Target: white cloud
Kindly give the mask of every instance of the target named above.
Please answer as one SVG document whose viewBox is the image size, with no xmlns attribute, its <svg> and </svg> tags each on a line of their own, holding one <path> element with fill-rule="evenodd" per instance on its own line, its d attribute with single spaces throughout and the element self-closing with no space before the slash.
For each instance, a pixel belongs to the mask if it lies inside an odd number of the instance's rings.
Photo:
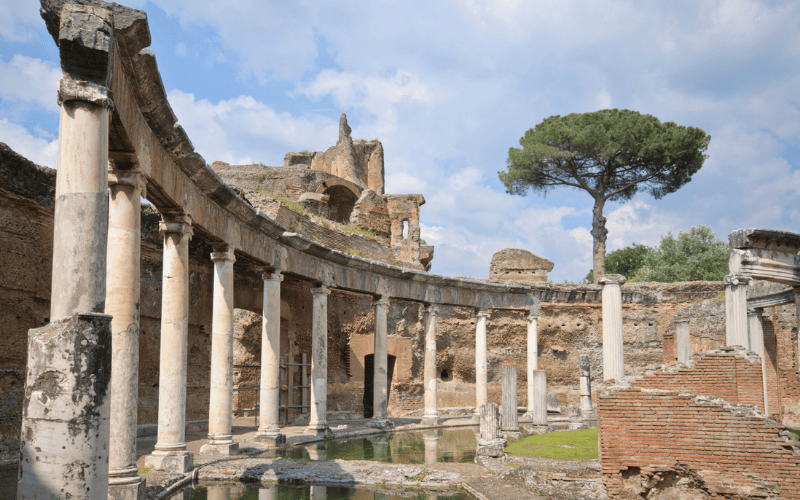
<svg viewBox="0 0 800 500">
<path fill-rule="evenodd" d="M 46 137 L 35 136 L 29 132 L 26 128 L 18 124 L 10 122 L 8 119 L 0 118 L 0 141 L 5 143 L 13 150 L 37 164 L 56 169 L 57 160 L 58 140 Z"/>
<path fill-rule="evenodd" d="M 20 2 L 17 0 L 0 0 L 0 38 L 4 38 L 8 41 L 23 42 L 27 42 L 37 37 L 37 28 L 40 29 L 43 23 L 39 14 L 39 9 L 38 2 Z"/>
<path fill-rule="evenodd" d="M 60 69 L 51 62 L 29 57 L 16 53 L 7 64 L 0 59 L 0 99 L 28 102 L 50 111 L 58 112 L 57 97 L 57 86 L 62 74 Z"/>
</svg>

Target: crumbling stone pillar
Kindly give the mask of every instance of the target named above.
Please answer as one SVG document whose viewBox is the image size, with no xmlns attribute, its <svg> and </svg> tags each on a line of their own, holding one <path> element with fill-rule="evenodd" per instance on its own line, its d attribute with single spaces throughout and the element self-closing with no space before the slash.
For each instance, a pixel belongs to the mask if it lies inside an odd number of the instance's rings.
<svg viewBox="0 0 800 500">
<path fill-rule="evenodd" d="M 488 319 L 491 315 L 490 311 L 480 310 L 477 312 L 476 331 L 476 348 L 475 352 L 476 366 L 476 395 L 475 420 L 479 422 L 480 416 L 480 406 L 488 403 L 488 378 L 487 367 L 488 363 L 487 356 L 487 323 Z"/>
<path fill-rule="evenodd" d="M 211 452 L 223 455 L 234 455 L 238 453 L 238 443 L 234 442 L 232 434 L 233 380 L 233 351 L 234 267 L 235 257 L 233 249 L 224 244 L 215 246 L 210 258 L 215 264 L 214 275 L 212 333 L 210 380 L 210 393 L 208 443 L 202 447 L 201 452 Z"/>
<path fill-rule="evenodd" d="M 498 405 L 494 403 L 490 403 L 479 407 L 480 417 L 480 434 L 478 440 L 476 454 L 476 463 L 479 457 L 484 456 L 499 457 L 504 455 L 504 448 L 507 442 L 502 433 L 501 424 L 500 411 Z"/>
<path fill-rule="evenodd" d="M 505 432 L 519 433 L 518 416 L 517 385 L 517 368 L 516 364 L 502 364 L 502 377 L 501 381 L 502 387 L 502 430 Z"/>
<path fill-rule="evenodd" d="M 165 472 L 183 473 L 193 469 L 193 456 L 186 448 L 185 437 L 186 384 L 188 348 L 189 287 L 189 242 L 192 236 L 191 217 L 185 214 L 163 214 L 159 232 L 164 236 L 163 263 L 161 336 L 159 378 L 158 434 L 154 452 L 146 458 L 146 465 Z"/>
<path fill-rule="evenodd" d="M 431 429 L 429 430 L 423 431 L 423 437 L 425 456 L 425 463 L 429 464 L 438 463 L 438 451 L 439 431 L 435 429 Z"/>
<path fill-rule="evenodd" d="M 106 312 L 111 315 L 112 347 L 111 400 L 109 459 L 109 498 L 116 500 L 143 500 L 146 492 L 145 479 L 138 474 L 136 445 L 138 398 L 140 299 L 141 199 L 146 190 L 144 176 L 137 170 L 113 170 L 108 175 L 110 194 L 108 238 Z"/>
<path fill-rule="evenodd" d="M 330 430 L 327 423 L 327 300 L 330 290 L 327 286 L 322 285 L 311 290 L 313 296 L 312 323 L 311 390 L 310 421 L 305 433 L 319 436 L 330 434 Z"/>
<path fill-rule="evenodd" d="M 26 383 L 23 411 L 17 499 L 50 499 L 57 497 L 106 500 L 108 494 L 111 356 L 111 318 L 105 315 L 108 220 L 108 145 L 109 109 L 114 106 L 109 95 L 113 65 L 111 50 L 114 45 L 113 15 L 108 9 L 69 4 L 62 7 L 57 36 L 63 76 L 58 89 L 60 115 L 54 223 L 50 325 L 29 331 Z"/>
<path fill-rule="evenodd" d="M 748 323 L 750 350 L 758 354 L 761 359 L 764 411 L 765 415 L 769 416 L 767 389 L 765 349 L 762 321 L 762 317 L 763 309 L 757 309 L 753 310 L 748 310 Z"/>
<path fill-rule="evenodd" d="M 437 367 L 436 358 L 437 354 L 436 343 L 436 319 L 438 312 L 438 307 L 435 305 L 428 305 L 425 309 L 425 342 L 424 387 L 424 399 L 425 407 L 422 422 L 423 425 L 438 425 L 440 421 L 439 419 L 437 403 Z"/>
<path fill-rule="evenodd" d="M 725 291 L 726 331 L 726 345 L 730 346 L 739 345 L 749 350 L 746 287 L 752 278 L 744 274 L 731 274 L 724 277 Z"/>
<path fill-rule="evenodd" d="M 283 276 L 279 273 L 264 273 L 262 277 L 264 282 L 263 295 L 262 324 L 260 389 L 259 410 L 259 428 L 256 436 L 257 440 L 273 445 L 285 443 L 285 437 L 279 429 L 280 363 L 280 291 Z"/>
<path fill-rule="evenodd" d="M 623 378 L 625 374 L 624 355 L 624 345 L 622 315 L 622 309 L 621 286 L 626 280 L 624 276 L 616 274 L 603 275 L 599 282 L 603 286 L 602 295 L 603 351 L 603 358 L 604 380 L 617 379 Z"/>
<path fill-rule="evenodd" d="M 388 297 L 383 297 L 373 302 L 375 309 L 374 365 L 373 392 L 373 419 L 384 423 L 387 419 L 388 391 L 388 331 L 387 320 L 388 310 L 390 303 Z"/>
<path fill-rule="evenodd" d="M 547 426 L 547 382 L 545 370 L 535 370 L 532 374 L 531 380 L 533 389 L 533 397 L 527 409 L 528 410 L 525 416 L 526 419 L 532 420 L 534 426 Z"/>
<path fill-rule="evenodd" d="M 579 361 L 580 391 L 580 409 L 584 420 L 596 420 L 596 415 L 593 410 L 591 396 L 591 368 L 589 356 L 585 354 L 581 354 Z"/>
<path fill-rule="evenodd" d="M 687 363 L 691 356 L 689 320 L 684 320 L 682 321 L 678 321 L 676 327 L 676 334 L 675 339 L 677 359 L 678 363 Z"/>
<path fill-rule="evenodd" d="M 530 406 L 533 399 L 533 386 L 532 382 L 533 376 L 533 372 L 538 369 L 538 325 L 539 313 L 541 308 L 541 304 L 538 299 L 534 299 L 534 304 L 531 308 L 530 313 L 527 317 L 528 324 L 527 333 L 527 365 L 526 369 L 527 381 L 527 409 L 526 413 L 530 413 Z"/>
</svg>

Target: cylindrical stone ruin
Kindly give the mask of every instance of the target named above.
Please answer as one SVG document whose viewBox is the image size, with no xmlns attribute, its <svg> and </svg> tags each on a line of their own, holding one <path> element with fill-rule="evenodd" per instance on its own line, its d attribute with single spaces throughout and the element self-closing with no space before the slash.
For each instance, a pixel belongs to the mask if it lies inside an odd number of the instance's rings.
<svg viewBox="0 0 800 500">
<path fill-rule="evenodd" d="M 749 337 L 750 349 L 759 355 L 761 359 L 762 374 L 763 406 L 765 415 L 769 416 L 769 411 L 767 387 L 766 372 L 766 361 L 761 309 L 748 311 Z"/>
<path fill-rule="evenodd" d="M 538 322 L 541 305 L 537 298 L 534 304 L 530 309 L 530 313 L 527 317 L 528 324 L 527 327 L 527 365 L 526 370 L 527 382 L 527 400 L 526 405 L 527 409 L 526 413 L 530 412 L 530 405 L 533 398 L 533 386 L 531 382 L 533 377 L 533 371 L 538 369 Z"/>
<path fill-rule="evenodd" d="M 313 300 L 312 317 L 311 398 L 310 419 L 305 434 L 322 435 L 330 434 L 330 430 L 327 423 L 327 297 L 331 292 L 326 285 L 311 289 Z"/>
<path fill-rule="evenodd" d="M 603 357 L 604 380 L 616 379 L 620 380 L 625 376 L 624 353 L 624 346 L 622 312 L 621 286 L 626 280 L 624 276 L 616 274 L 604 275 L 598 282 L 603 286 L 602 293 Z"/>
<path fill-rule="evenodd" d="M 384 297 L 374 302 L 375 310 L 374 367 L 373 390 L 373 420 L 385 421 L 387 418 L 388 394 L 388 331 L 387 320 L 388 310 L 390 302 L 388 298 Z"/>
<path fill-rule="evenodd" d="M 585 354 L 582 354 L 579 359 L 580 391 L 580 403 L 581 413 L 584 418 L 590 417 L 594 415 L 593 410 L 591 396 L 591 368 L 589 356 Z"/>
<path fill-rule="evenodd" d="M 488 403 L 488 385 L 487 332 L 487 320 L 491 316 L 490 311 L 481 310 L 477 312 L 476 331 L 476 348 L 475 352 L 476 366 L 476 396 L 475 419 L 479 420 L 480 416 L 479 411 L 480 406 Z"/>
<path fill-rule="evenodd" d="M 233 348 L 234 272 L 235 259 L 234 250 L 226 245 L 217 245 L 210 258 L 215 263 L 214 274 L 211 360 L 208 443 L 201 448 L 201 452 L 210 452 L 223 455 L 234 455 L 238 453 L 238 443 L 234 442 L 232 434 L 233 378 Z"/>
<path fill-rule="evenodd" d="M 744 274 L 732 274 L 724 277 L 725 291 L 726 331 L 726 345 L 731 346 L 738 345 L 750 350 L 748 335 L 747 306 L 746 288 L 752 278 Z"/>
<path fill-rule="evenodd" d="M 279 273 L 265 273 L 262 275 L 263 283 L 262 332 L 261 345 L 261 361 L 259 415 L 259 428 L 255 439 L 273 445 L 283 443 L 286 439 L 280 431 L 279 422 L 280 368 L 280 290 L 283 276 Z"/>
<path fill-rule="evenodd" d="M 424 399 L 425 407 L 422 422 L 423 425 L 439 425 L 439 420 L 437 398 L 436 329 L 436 323 L 438 311 L 438 307 L 434 305 L 426 306 L 425 329 L 424 392 Z"/>
<path fill-rule="evenodd" d="M 145 178 L 138 170 L 114 170 L 108 176 L 110 195 L 107 262 L 106 313 L 111 315 L 112 343 L 111 403 L 109 457 L 109 499 L 144 499 L 146 487 L 144 478 L 138 474 L 136 446 L 138 395 L 140 300 L 141 198 L 145 194 Z"/>
<path fill-rule="evenodd" d="M 678 321 L 676 327 L 676 347 L 677 361 L 680 363 L 684 363 L 688 362 L 691 356 L 689 320 L 684 320 L 682 321 Z"/>
<path fill-rule="evenodd" d="M 535 370 L 532 375 L 533 396 L 532 403 L 528 409 L 528 414 L 525 416 L 531 420 L 535 426 L 547 426 L 547 379 L 545 370 Z"/>
<path fill-rule="evenodd" d="M 517 384 L 517 368 L 516 364 L 502 364 L 502 376 L 501 380 L 502 388 L 502 430 L 508 432 L 519 432 L 518 417 Z"/>
<path fill-rule="evenodd" d="M 186 385 L 188 348 L 189 287 L 189 242 L 192 235 L 191 218 L 184 214 L 163 214 L 160 231 L 164 238 L 163 261 L 161 336 L 159 378 L 158 436 L 154 452 L 146 458 L 146 465 L 165 472 L 178 473 L 187 472 L 193 468 L 192 454 L 186 449 L 185 436 Z"/>
<path fill-rule="evenodd" d="M 20 445 L 20 457 L 17 493 L 18 500 L 48 500 L 67 497 L 94 500 L 106 500 L 108 493 L 108 447 L 110 402 L 109 391 L 111 372 L 111 317 L 103 314 L 78 314 L 69 318 L 53 321 L 47 326 L 29 331 L 27 372 Z"/>
</svg>

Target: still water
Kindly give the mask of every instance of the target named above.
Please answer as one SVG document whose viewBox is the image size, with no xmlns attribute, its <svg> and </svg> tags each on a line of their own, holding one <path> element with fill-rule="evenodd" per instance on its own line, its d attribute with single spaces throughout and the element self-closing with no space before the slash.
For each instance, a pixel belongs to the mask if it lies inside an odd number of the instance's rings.
<svg viewBox="0 0 800 500">
<path fill-rule="evenodd" d="M 415 464 L 445 462 L 470 463 L 474 461 L 477 442 L 476 436 L 477 428 L 468 427 L 456 429 L 434 429 L 422 431 L 389 433 L 314 443 L 263 453 L 261 457 L 278 457 L 302 460 L 362 460 L 404 464 Z"/>
<path fill-rule="evenodd" d="M 192 489 L 188 487 L 183 495 L 179 494 L 169 500 L 346 500 L 474 500 L 471 495 L 458 491 L 423 492 L 399 490 L 395 492 L 388 491 L 372 490 L 362 487 L 282 484 L 249 486 L 240 484 L 230 485 L 222 485 L 202 484 Z"/>
</svg>

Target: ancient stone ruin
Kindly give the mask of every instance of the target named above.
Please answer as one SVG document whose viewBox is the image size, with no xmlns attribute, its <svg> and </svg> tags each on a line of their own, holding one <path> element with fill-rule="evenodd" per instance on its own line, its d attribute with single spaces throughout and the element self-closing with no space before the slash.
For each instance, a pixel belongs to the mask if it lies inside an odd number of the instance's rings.
<svg viewBox="0 0 800 500">
<path fill-rule="evenodd" d="M 0 366 L 0 459 L 19 468 L 19 498 L 51 498 L 53 490 L 79 498 L 143 498 L 146 485 L 138 464 L 190 480 L 198 461 L 187 444 L 187 428 L 208 431 L 200 455 L 231 456 L 248 447 L 282 445 L 291 431 L 310 440 L 335 435 L 342 422 L 360 421 L 364 428 L 387 430 L 401 417 L 432 428 L 424 436 L 426 462 L 436 462 L 439 424 L 457 416 L 478 424 L 487 454 L 503 456 L 502 425 L 497 404 L 503 400 L 506 431 L 514 432 L 518 407 L 525 408 L 518 420 L 546 431 L 555 420 L 599 428 L 603 481 L 609 497 L 688 495 L 722 498 L 791 498 L 799 496 L 793 476 L 800 450 L 784 426 L 800 427 L 797 322 L 800 234 L 749 228 L 731 233 L 731 273 L 724 282 L 628 283 L 619 275 L 606 275 L 595 285 L 548 283 L 554 263 L 521 249 L 505 249 L 493 255 L 489 279 L 452 278 L 429 273 L 434 250 L 419 237 L 423 194 L 384 194 L 384 149 L 379 141 L 353 140 L 344 114 L 336 143 L 324 152 L 287 153 L 282 166 L 210 164 L 196 152 L 171 109 L 160 78 L 145 12 L 114 4 L 44 0 L 42 14 L 59 51 L 64 75 L 56 92 L 61 108 L 58 171 L 32 164 L 0 142 L 0 237 L 3 247 L 0 318 L 6 326 Z M 233 414 L 256 418 L 252 439 L 245 442 L 233 430 Z M 547 393 L 573 412 L 547 415 Z M 156 440 L 146 457 L 137 456 L 137 435 Z"/>
</svg>

